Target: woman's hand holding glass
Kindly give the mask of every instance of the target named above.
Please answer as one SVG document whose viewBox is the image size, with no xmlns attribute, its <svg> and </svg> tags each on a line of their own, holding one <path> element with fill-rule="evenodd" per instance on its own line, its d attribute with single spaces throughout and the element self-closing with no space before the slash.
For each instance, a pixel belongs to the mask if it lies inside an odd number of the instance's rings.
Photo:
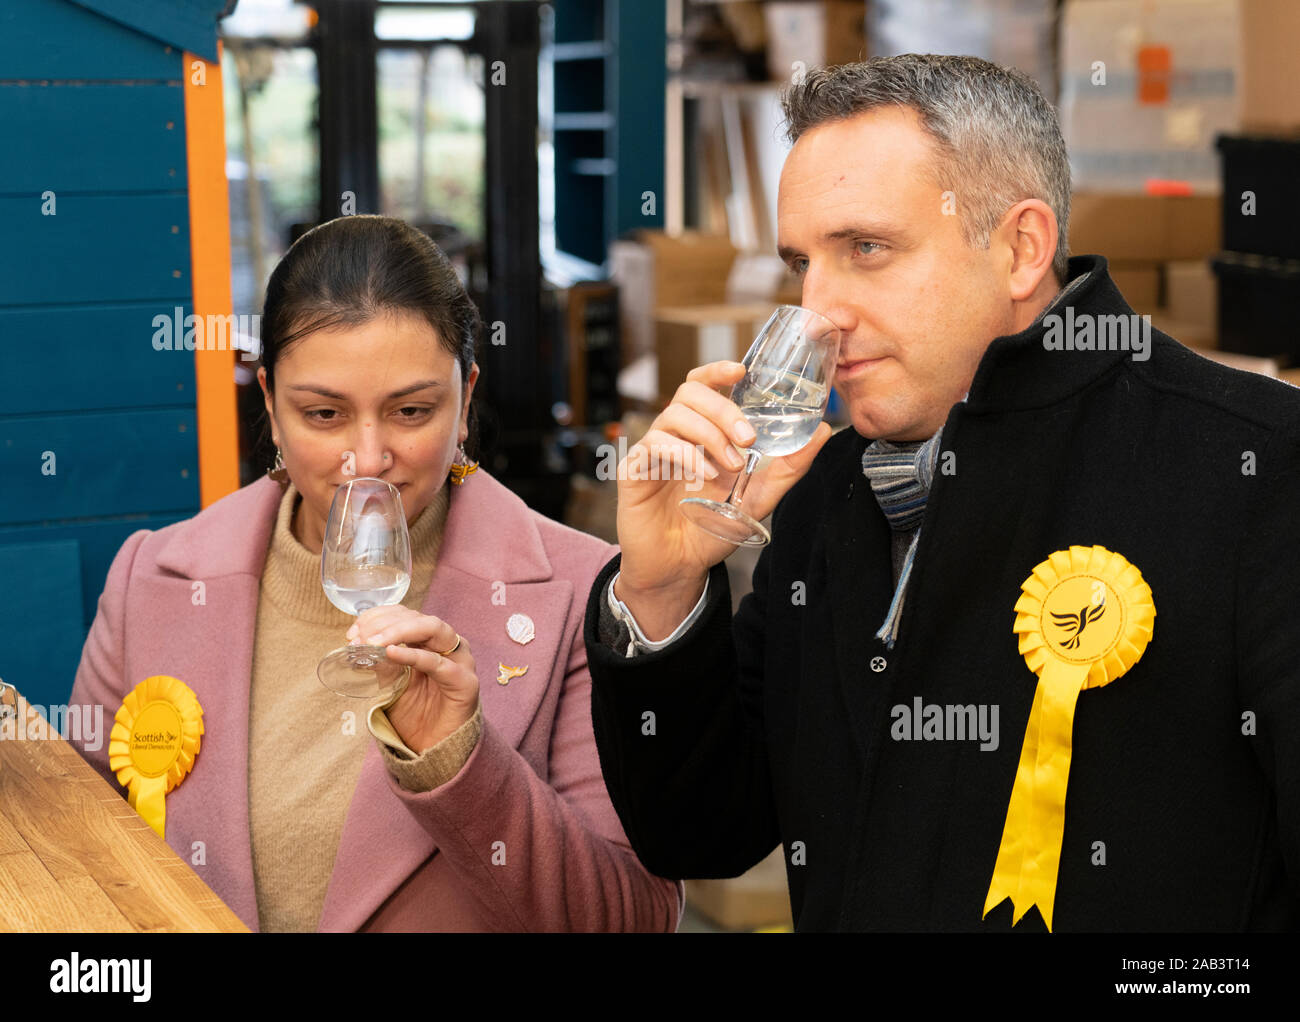
<svg viewBox="0 0 1300 1022">
<path fill-rule="evenodd" d="M 479 688 L 475 662 L 467 643 L 446 621 L 398 604 L 364 610 L 346 634 L 350 642 L 383 646 L 388 659 L 410 667 L 411 674 L 399 698 L 386 709 L 387 717 L 404 743 L 419 754 L 443 740 L 472 718 L 478 706 Z"/>
<path fill-rule="evenodd" d="M 327 597 L 337 608 L 353 615 L 381 605 L 398 605 L 409 588 L 412 565 L 410 538 L 399 490 L 386 481 L 371 476 L 350 479 L 337 487 L 331 505 L 321 552 L 321 582 Z M 338 694 L 356 698 L 388 697 L 406 684 L 407 667 L 386 657 L 377 646 L 352 646 L 334 650 L 319 663 L 316 674 L 323 685 Z"/>
</svg>

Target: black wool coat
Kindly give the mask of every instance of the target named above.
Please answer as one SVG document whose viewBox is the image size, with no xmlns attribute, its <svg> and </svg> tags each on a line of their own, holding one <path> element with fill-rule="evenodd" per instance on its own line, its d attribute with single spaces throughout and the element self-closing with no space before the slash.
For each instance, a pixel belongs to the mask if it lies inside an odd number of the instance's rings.
<svg viewBox="0 0 1300 1022">
<path fill-rule="evenodd" d="M 1127 557 L 1150 585 L 1157 613 L 1151 643 L 1127 675 L 1078 696 L 1053 931 L 1281 930 L 1300 924 L 1300 396 L 1289 385 L 1215 365 L 1154 330 L 1147 361 L 1124 351 L 1046 350 L 1042 322 L 990 344 L 967 399 L 949 414 L 895 649 L 874 638 L 892 598 L 890 530 L 860 469 L 866 439 L 849 429 L 835 435 L 773 514 L 773 539 L 756 566 L 753 589 L 733 619 L 724 566 L 712 569 L 704 614 L 681 639 L 663 651 L 624 658 L 598 639 L 599 602 L 618 562 L 608 564 L 593 588 L 586 621 L 594 729 L 607 787 L 633 848 L 652 872 L 668 878 L 735 877 L 783 844 L 796 930 L 1006 931 L 1013 923 L 1009 900 L 982 917 L 1037 680 L 1018 651 L 1013 608 L 1031 570 L 1055 551 L 1098 544 Z M 900 739 L 895 707 L 916 705 L 998 707 L 999 742 Z M 1078 314 L 1131 314 L 1098 256 L 1071 259 L 1071 277 L 1095 271 L 1068 300 Z M 1045 928 L 1032 909 L 1015 929 Z"/>
</svg>

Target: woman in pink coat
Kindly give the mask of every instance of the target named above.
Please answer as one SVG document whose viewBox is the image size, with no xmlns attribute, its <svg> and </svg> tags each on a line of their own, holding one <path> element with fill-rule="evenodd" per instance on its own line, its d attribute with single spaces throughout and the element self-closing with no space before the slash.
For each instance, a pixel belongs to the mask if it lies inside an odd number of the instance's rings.
<svg viewBox="0 0 1300 1022">
<path fill-rule="evenodd" d="M 165 798 L 165 840 L 253 930 L 675 930 L 682 904 L 680 885 L 648 874 L 630 848 L 606 793 L 592 732 L 589 677 L 581 631 L 586 595 L 613 547 L 536 514 L 485 471 L 450 473 L 454 463 L 467 467 L 480 318 L 444 256 L 426 236 L 396 219 L 352 216 L 322 225 L 300 238 L 271 276 L 263 320 L 261 380 L 279 469 L 182 522 L 130 536 L 112 565 L 75 681 L 73 703 L 102 704 L 110 717 L 138 682 L 155 674 L 177 677 L 194 691 L 203 709 L 204 735 L 192 772 Z M 318 575 L 324 525 L 336 486 L 351 476 L 381 477 L 398 487 L 407 516 L 414 560 L 410 589 L 401 605 L 372 608 L 355 619 L 328 604 Z M 360 704 L 323 688 L 314 671 L 320 658 L 347 640 L 385 644 L 390 658 L 411 667 L 410 682 L 391 706 Z M 82 754 L 116 787 L 106 746 Z"/>
</svg>

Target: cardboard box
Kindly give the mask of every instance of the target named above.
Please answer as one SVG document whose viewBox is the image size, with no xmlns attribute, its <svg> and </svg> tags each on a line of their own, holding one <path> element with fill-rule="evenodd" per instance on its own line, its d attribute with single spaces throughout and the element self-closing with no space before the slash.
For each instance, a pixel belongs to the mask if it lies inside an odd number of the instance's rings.
<svg viewBox="0 0 1300 1022">
<path fill-rule="evenodd" d="M 1296 67 L 1296 56 L 1300 49 L 1300 4 L 1293 0 L 1240 0 L 1237 76 L 1237 102 L 1241 129 L 1267 132 L 1300 130 L 1300 79 Z"/>
<path fill-rule="evenodd" d="M 1295 58 L 1300 49 L 1300 4 L 1294 0 L 1069 0 L 1062 11 L 1060 35 L 1060 118 L 1077 188 L 1140 192 L 1149 178 L 1184 180 L 1199 192 L 1212 193 L 1219 188 L 1218 163 L 1212 148 L 1215 136 L 1249 131 L 1284 132 L 1300 129 L 1300 76 L 1296 75 Z"/>
<path fill-rule="evenodd" d="M 1217 334 L 1218 317 L 1217 312 L 1218 283 L 1207 261 L 1196 260 L 1192 261 L 1178 261 L 1165 264 L 1164 310 L 1172 320 L 1194 324 L 1213 335 Z"/>
<path fill-rule="evenodd" d="M 732 304 L 771 301 L 775 304 L 800 305 L 802 294 L 802 279 L 793 273 L 779 257 L 770 253 L 739 253 L 736 258 L 730 272 L 726 290 L 726 302 Z"/>
<path fill-rule="evenodd" d="M 691 370 L 702 364 L 723 360 L 742 360 L 760 329 L 772 313 L 776 303 L 763 302 L 750 304 L 683 307 L 660 310 L 655 322 L 660 401 L 666 404 Z"/>
<path fill-rule="evenodd" d="M 789 80 L 799 64 L 805 69 L 861 61 L 867 58 L 865 31 L 866 5 L 860 0 L 808 0 L 808 2 L 769 2 L 762 5 L 767 27 L 767 59 L 769 75 L 773 81 Z"/>
<path fill-rule="evenodd" d="M 620 323 L 623 353 L 622 364 L 626 366 L 655 349 L 654 316 L 658 308 L 719 303 L 725 301 L 728 276 L 737 251 L 726 236 L 687 232 L 675 237 L 660 231 L 643 230 L 628 239 L 613 242 L 610 247 L 611 275 L 620 287 Z"/>
<path fill-rule="evenodd" d="M 782 848 L 778 849 L 742 876 L 734 879 L 686 880 L 686 898 L 688 905 L 719 927 L 731 930 L 748 930 L 771 927 L 792 927 L 792 917 Z"/>
<path fill-rule="evenodd" d="M 1216 134 L 1238 129 L 1237 60 L 1238 0 L 1068 0 L 1061 14 L 1059 56 L 1061 87 L 1059 113 L 1075 186 L 1081 190 L 1142 193 L 1149 179 L 1175 180 L 1189 184 L 1196 192 L 1212 194 L 1218 191 L 1218 162 L 1212 146 Z"/>
<path fill-rule="evenodd" d="M 1221 248 L 1221 199 L 1217 196 L 1158 196 L 1079 192 L 1072 197 L 1069 227 L 1069 241 L 1071 254 L 1101 254 L 1113 262 L 1157 262 L 1204 259 Z"/>
<path fill-rule="evenodd" d="M 873 56 L 912 53 L 961 54 L 980 57 L 1002 67 L 1011 66 L 1035 79 L 1049 102 L 1055 102 L 1057 90 L 1057 55 L 1056 34 L 1059 0 L 869 0 L 869 32 Z"/>
<path fill-rule="evenodd" d="M 1255 373 L 1274 379 L 1280 378 L 1280 367 L 1276 359 L 1245 355 L 1189 346 L 1193 351 L 1206 358 L 1232 368 Z"/>
<path fill-rule="evenodd" d="M 1161 265 L 1157 263 L 1135 263 L 1113 262 L 1108 264 L 1110 276 L 1130 306 L 1139 314 L 1151 314 L 1156 312 L 1160 304 Z"/>
<path fill-rule="evenodd" d="M 1152 328 L 1160 331 L 1187 346 L 1206 351 L 1218 349 L 1217 327 L 1213 324 L 1206 326 L 1201 324 L 1174 319 L 1163 309 L 1151 315 Z"/>
</svg>

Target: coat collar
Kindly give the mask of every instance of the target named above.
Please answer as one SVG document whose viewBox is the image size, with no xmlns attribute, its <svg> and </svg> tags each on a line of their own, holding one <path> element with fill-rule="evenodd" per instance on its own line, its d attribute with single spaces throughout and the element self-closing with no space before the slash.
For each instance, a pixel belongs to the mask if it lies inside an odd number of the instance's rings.
<svg viewBox="0 0 1300 1022">
<path fill-rule="evenodd" d="M 552 576 L 553 570 L 538 529 L 524 502 L 482 469 L 452 491 L 438 564 L 476 577 L 515 583 L 542 582 Z M 157 557 L 158 567 L 189 579 L 209 579 L 234 574 L 249 574 L 260 577 L 265 565 L 271 533 L 284 487 L 267 476 L 217 501 L 176 531 Z M 248 531 L 247 543 L 230 545 L 231 522 L 243 523 Z M 509 543 L 502 542 L 501 524 L 507 517 L 510 523 Z"/>
<path fill-rule="evenodd" d="M 1130 351 L 1085 351 L 1047 350 L 1043 341 L 1049 327 L 1043 315 L 1021 332 L 996 338 L 987 348 L 976 371 L 966 404 L 971 413 L 1033 409 L 1058 403 L 1092 384 L 1134 354 Z M 1059 307 L 1044 310 L 1062 315 L 1067 304 L 1076 314 L 1128 316 L 1134 313 L 1109 276 L 1107 262 L 1103 256 L 1089 255 L 1070 258 L 1068 274 L 1071 283 L 1086 272 L 1089 278 L 1072 290 Z"/>
</svg>

